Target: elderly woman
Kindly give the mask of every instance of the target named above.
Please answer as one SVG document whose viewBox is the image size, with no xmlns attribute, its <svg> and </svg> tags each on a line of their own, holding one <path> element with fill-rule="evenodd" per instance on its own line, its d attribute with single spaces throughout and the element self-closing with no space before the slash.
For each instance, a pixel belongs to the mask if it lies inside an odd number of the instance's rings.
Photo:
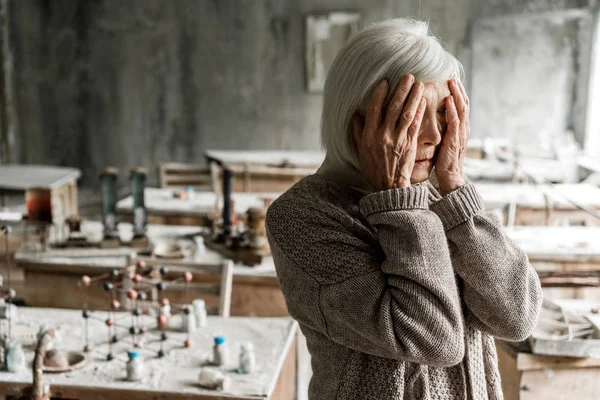
<svg viewBox="0 0 600 400">
<path fill-rule="evenodd" d="M 310 399 L 471 399 L 502 399 L 494 337 L 515 342 L 526 339 L 536 324 L 542 297 L 539 280 L 523 251 L 505 236 L 498 220 L 483 213 L 482 201 L 474 186 L 466 181 L 461 170 L 469 132 L 469 101 L 459 78 L 462 74 L 461 64 L 429 34 L 426 22 L 401 19 L 376 24 L 357 34 L 343 47 L 331 66 L 325 86 L 321 136 L 327 158 L 317 173 L 302 180 L 273 203 L 268 212 L 267 227 L 278 277 L 290 314 L 299 322 L 312 357 L 313 375 L 309 391 Z"/>
</svg>

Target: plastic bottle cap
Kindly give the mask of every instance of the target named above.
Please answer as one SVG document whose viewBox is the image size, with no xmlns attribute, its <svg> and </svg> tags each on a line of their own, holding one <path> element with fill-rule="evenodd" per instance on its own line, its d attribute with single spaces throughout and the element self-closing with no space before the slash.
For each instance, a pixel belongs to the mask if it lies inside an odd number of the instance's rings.
<svg viewBox="0 0 600 400">
<path fill-rule="evenodd" d="M 128 355 L 129 359 L 134 359 L 138 357 L 139 356 L 139 352 L 136 350 L 131 350 L 133 351 L 128 351 Z"/>
<path fill-rule="evenodd" d="M 215 344 L 219 345 L 225 343 L 225 338 L 222 336 L 216 336 L 214 340 Z"/>
</svg>

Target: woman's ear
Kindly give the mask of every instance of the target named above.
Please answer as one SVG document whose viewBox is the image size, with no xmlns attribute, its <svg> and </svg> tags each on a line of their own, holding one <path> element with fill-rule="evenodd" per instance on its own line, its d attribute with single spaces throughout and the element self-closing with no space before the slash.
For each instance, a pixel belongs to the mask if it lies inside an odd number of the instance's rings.
<svg viewBox="0 0 600 400">
<path fill-rule="evenodd" d="M 355 113 L 352 118 L 351 120 L 352 126 L 352 130 L 354 142 L 357 147 L 360 145 L 363 132 L 365 123 L 365 121 L 363 117 L 357 113 Z"/>
</svg>

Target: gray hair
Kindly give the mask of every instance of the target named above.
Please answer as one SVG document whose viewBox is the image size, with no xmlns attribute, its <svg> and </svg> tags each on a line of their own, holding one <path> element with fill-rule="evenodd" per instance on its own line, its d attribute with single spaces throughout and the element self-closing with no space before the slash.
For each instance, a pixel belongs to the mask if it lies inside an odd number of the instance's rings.
<svg viewBox="0 0 600 400">
<path fill-rule="evenodd" d="M 400 18 L 374 24 L 361 31 L 347 41 L 334 59 L 325 81 L 321 130 L 322 145 L 331 161 L 340 164 L 349 164 L 360 170 L 355 154 L 350 122 L 353 115 L 359 110 L 366 111 L 372 90 L 381 80 L 387 80 L 390 88 L 387 101 L 391 100 L 396 87 L 403 76 L 409 73 L 414 75 L 417 81 L 426 82 L 446 81 L 455 76 L 462 79 L 464 72 L 461 64 L 455 57 L 445 50 L 437 38 L 429 33 L 429 27 L 427 22 L 412 19 Z"/>
</svg>

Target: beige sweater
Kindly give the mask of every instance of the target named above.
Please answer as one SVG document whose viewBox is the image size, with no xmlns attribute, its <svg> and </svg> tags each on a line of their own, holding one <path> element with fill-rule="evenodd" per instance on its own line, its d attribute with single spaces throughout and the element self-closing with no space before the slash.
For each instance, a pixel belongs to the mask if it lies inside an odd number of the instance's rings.
<svg viewBox="0 0 600 400">
<path fill-rule="evenodd" d="M 473 185 L 468 184 L 442 198 L 430 184 L 367 194 L 320 175 L 312 175 L 302 180 L 273 203 L 267 213 L 267 228 L 278 277 L 290 314 L 299 322 L 312 357 L 313 376 L 309 390 L 310 400 L 460 399 L 493 400 L 502 399 L 494 337 L 512 341 L 525 340 L 536 324 L 542 297 L 539 281 L 525 254 L 503 234 L 501 226 L 495 218 L 484 214 L 481 200 Z"/>
</svg>

